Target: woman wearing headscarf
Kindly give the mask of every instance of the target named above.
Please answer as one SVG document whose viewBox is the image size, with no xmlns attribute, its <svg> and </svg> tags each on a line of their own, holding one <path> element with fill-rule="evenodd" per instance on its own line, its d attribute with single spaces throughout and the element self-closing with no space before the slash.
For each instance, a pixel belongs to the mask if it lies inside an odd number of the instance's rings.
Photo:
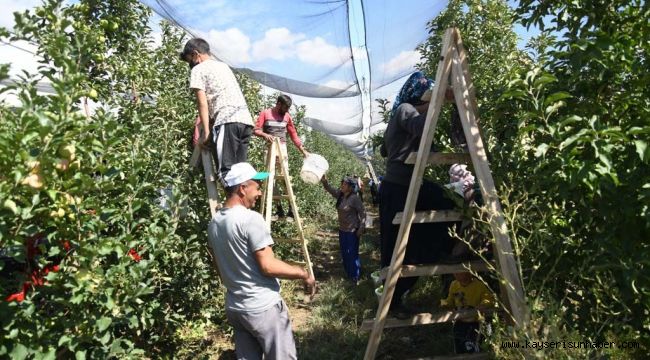
<svg viewBox="0 0 650 360">
<path fill-rule="evenodd" d="M 357 285 L 360 277 L 361 267 L 359 256 L 359 240 L 365 228 L 365 210 L 362 202 L 358 195 L 358 181 L 352 177 L 347 176 L 342 179 L 339 189 L 333 188 L 328 182 L 326 176 L 323 176 L 321 180 L 323 186 L 336 200 L 336 207 L 338 215 L 339 229 L 339 240 L 341 255 L 345 271 L 349 279 Z"/>
<path fill-rule="evenodd" d="M 397 212 L 403 212 L 408 193 L 414 165 L 403 163 L 411 153 L 418 150 L 425 123 L 433 82 L 418 71 L 409 77 L 399 92 L 392 109 L 392 114 L 385 132 L 382 152 L 386 157 L 386 170 L 379 193 L 380 201 L 381 263 L 383 268 L 390 265 L 400 225 L 391 224 Z M 437 261 L 451 249 L 451 239 L 448 232 L 449 223 L 428 223 L 412 225 L 403 264 L 433 263 Z M 420 189 L 415 211 L 453 209 L 453 201 L 445 197 L 441 186 L 425 180 Z M 398 280 L 391 304 L 390 310 L 393 316 L 403 318 L 410 315 L 410 311 L 403 306 L 402 297 L 417 281 L 418 277 L 406 277 Z"/>
</svg>

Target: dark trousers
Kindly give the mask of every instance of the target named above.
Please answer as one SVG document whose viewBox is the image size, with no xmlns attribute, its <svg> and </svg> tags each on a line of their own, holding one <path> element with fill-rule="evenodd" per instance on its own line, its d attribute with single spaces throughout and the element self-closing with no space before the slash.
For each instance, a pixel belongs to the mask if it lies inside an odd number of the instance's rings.
<svg viewBox="0 0 650 360">
<path fill-rule="evenodd" d="M 479 322 L 466 322 L 456 321 L 453 326 L 454 342 L 455 350 L 456 354 L 469 353 L 476 353 L 480 352 L 480 348 L 481 336 L 479 330 L 480 326 Z"/>
<path fill-rule="evenodd" d="M 411 228 L 403 264 L 412 264 L 433 263 L 440 259 L 442 255 L 449 253 L 452 243 L 449 230 L 453 223 L 428 223 L 424 224 L 414 224 Z M 380 202 L 381 266 L 385 267 L 390 265 L 400 225 L 393 225 L 392 221 L 396 213 L 403 211 L 408 193 L 408 186 L 396 184 L 384 180 L 379 191 Z M 416 211 L 431 210 L 448 210 L 454 207 L 454 202 L 445 197 L 443 189 L 438 185 L 428 181 L 424 181 L 420 190 L 416 207 Z M 399 305 L 403 294 L 411 288 L 417 281 L 417 277 L 399 278 L 391 303 L 391 307 Z"/>
<path fill-rule="evenodd" d="M 248 159 L 248 147 L 253 130 L 253 126 L 235 122 L 214 126 L 212 132 L 210 139 L 214 142 L 211 147 L 219 178 L 222 179 L 234 164 L 241 162 L 246 162 Z"/>
<path fill-rule="evenodd" d="M 339 241 L 342 260 L 345 271 L 349 279 L 353 281 L 359 280 L 360 276 L 361 267 L 359 255 L 359 239 L 355 232 L 347 232 L 339 230 Z"/>
</svg>

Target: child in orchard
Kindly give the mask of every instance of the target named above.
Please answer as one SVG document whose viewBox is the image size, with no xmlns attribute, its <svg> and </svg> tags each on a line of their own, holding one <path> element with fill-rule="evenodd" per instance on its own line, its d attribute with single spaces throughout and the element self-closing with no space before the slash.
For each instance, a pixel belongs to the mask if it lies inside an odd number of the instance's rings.
<svg viewBox="0 0 650 360">
<path fill-rule="evenodd" d="M 467 310 L 474 309 L 482 311 L 495 307 L 495 300 L 492 293 L 485 284 L 477 279 L 468 272 L 454 273 L 454 279 L 450 286 L 448 295 L 446 299 L 441 300 L 441 306 L 446 307 L 451 307 L 457 310 Z M 475 353 L 480 352 L 480 344 L 481 338 L 479 330 L 480 326 L 479 319 L 475 316 L 459 319 L 454 322 L 454 343 L 456 353 Z"/>
</svg>

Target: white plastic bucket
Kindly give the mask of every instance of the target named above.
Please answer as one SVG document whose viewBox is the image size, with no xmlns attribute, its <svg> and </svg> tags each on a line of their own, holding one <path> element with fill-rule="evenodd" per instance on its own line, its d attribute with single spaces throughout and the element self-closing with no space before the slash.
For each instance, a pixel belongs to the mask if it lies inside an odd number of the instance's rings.
<svg viewBox="0 0 650 360">
<path fill-rule="evenodd" d="M 383 293 L 384 289 L 383 285 L 381 285 L 376 288 L 375 289 L 374 291 L 378 299 L 380 299 Z"/>
<path fill-rule="evenodd" d="M 329 168 L 329 165 L 326 159 L 320 155 L 311 153 L 307 156 L 304 161 L 301 170 L 300 175 L 303 181 L 310 184 L 317 184 L 321 180 L 322 176 L 326 173 Z"/>
<path fill-rule="evenodd" d="M 372 273 L 371 274 L 371 278 L 375 286 L 377 286 L 381 285 L 381 279 L 380 270 L 377 270 Z"/>
</svg>

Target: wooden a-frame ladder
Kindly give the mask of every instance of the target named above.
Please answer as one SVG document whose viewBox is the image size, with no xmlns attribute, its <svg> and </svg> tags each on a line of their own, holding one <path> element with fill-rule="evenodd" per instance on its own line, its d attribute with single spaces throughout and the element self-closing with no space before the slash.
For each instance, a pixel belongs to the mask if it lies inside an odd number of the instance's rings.
<svg viewBox="0 0 650 360">
<path fill-rule="evenodd" d="M 312 264 L 308 253 L 307 242 L 304 236 L 302 222 L 299 216 L 298 210 L 290 181 L 289 172 L 280 149 L 280 144 L 277 138 L 270 144 L 267 159 L 267 168 L 269 172 L 266 189 L 262 198 L 261 212 L 264 216 L 270 231 L 274 181 L 276 177 L 285 179 L 285 188 L 288 194 L 287 195 L 277 196 L 277 199 L 288 199 L 291 207 L 298 230 L 299 236 L 299 240 L 287 239 L 281 239 L 278 241 L 297 242 L 301 243 L 301 249 L 305 262 L 289 261 L 285 261 L 297 265 L 306 266 L 310 275 L 314 276 Z M 217 186 L 217 178 L 214 171 L 212 163 L 212 155 L 209 150 L 196 145 L 190 160 L 190 166 L 194 168 L 198 167 L 199 159 L 203 167 L 208 197 L 209 206 L 212 218 L 216 215 L 217 209 L 221 206 L 219 202 L 219 194 Z M 280 163 L 281 175 L 276 175 L 276 158 Z M 212 259 L 216 264 L 215 260 L 211 252 L 209 252 Z"/>
<path fill-rule="evenodd" d="M 199 145 L 195 145 L 193 153 L 190 160 L 190 164 L 191 168 L 197 168 L 199 160 L 201 161 L 203 168 L 205 181 L 208 194 L 208 199 L 211 216 L 213 218 L 216 214 L 216 210 L 220 207 L 219 196 L 217 185 L 218 180 L 214 171 L 212 163 L 212 155 L 208 149 L 203 148 Z"/>
<path fill-rule="evenodd" d="M 306 267 L 310 275 L 314 276 L 313 269 L 308 250 L 308 244 L 304 235 L 302 223 L 291 184 L 291 177 L 289 176 L 288 161 L 284 157 L 279 139 L 275 138 L 269 145 L 266 162 L 269 175 L 266 181 L 266 188 L 262 197 L 261 207 L 260 211 L 264 217 L 270 231 L 271 228 L 272 214 L 272 208 L 273 200 L 280 200 L 285 199 L 289 201 L 290 207 L 298 233 L 298 239 L 274 239 L 280 242 L 293 242 L 300 243 L 303 256 L 304 262 L 292 261 L 285 261 L 287 262 Z M 273 195 L 273 192 L 276 178 L 284 179 L 285 195 Z M 280 164 L 280 172 L 276 176 L 276 163 Z"/>
<path fill-rule="evenodd" d="M 375 318 L 364 322 L 362 328 L 372 328 L 364 359 L 369 360 L 375 358 L 384 327 L 410 326 L 452 321 L 464 315 L 457 310 L 440 314 L 419 314 L 407 320 L 386 319 L 397 281 L 401 277 L 432 275 L 469 271 L 486 271 L 489 264 L 479 261 L 455 265 L 403 265 L 410 230 L 413 223 L 458 221 L 462 217 L 455 211 L 430 211 L 416 212 L 415 208 L 424 172 L 427 164 L 452 164 L 468 157 L 466 153 L 453 153 L 449 154 L 429 153 L 450 77 L 456 104 L 458 108 L 472 164 L 478 180 L 488 215 L 491 231 L 495 240 L 493 246 L 499 272 L 505 282 L 506 302 L 509 306 L 510 315 L 516 326 L 525 327 L 528 322 L 529 316 L 521 280 L 509 237 L 507 227 L 498 198 L 477 123 L 478 108 L 469 69 L 467 57 L 458 29 L 450 28 L 444 33 L 440 61 L 437 71 L 431 100 L 428 110 L 418 152 L 412 154 L 406 162 L 415 164 L 403 213 L 398 213 L 392 223 L 400 225 L 390 265 L 382 274 L 385 279 L 384 290 L 380 300 Z"/>
</svg>

